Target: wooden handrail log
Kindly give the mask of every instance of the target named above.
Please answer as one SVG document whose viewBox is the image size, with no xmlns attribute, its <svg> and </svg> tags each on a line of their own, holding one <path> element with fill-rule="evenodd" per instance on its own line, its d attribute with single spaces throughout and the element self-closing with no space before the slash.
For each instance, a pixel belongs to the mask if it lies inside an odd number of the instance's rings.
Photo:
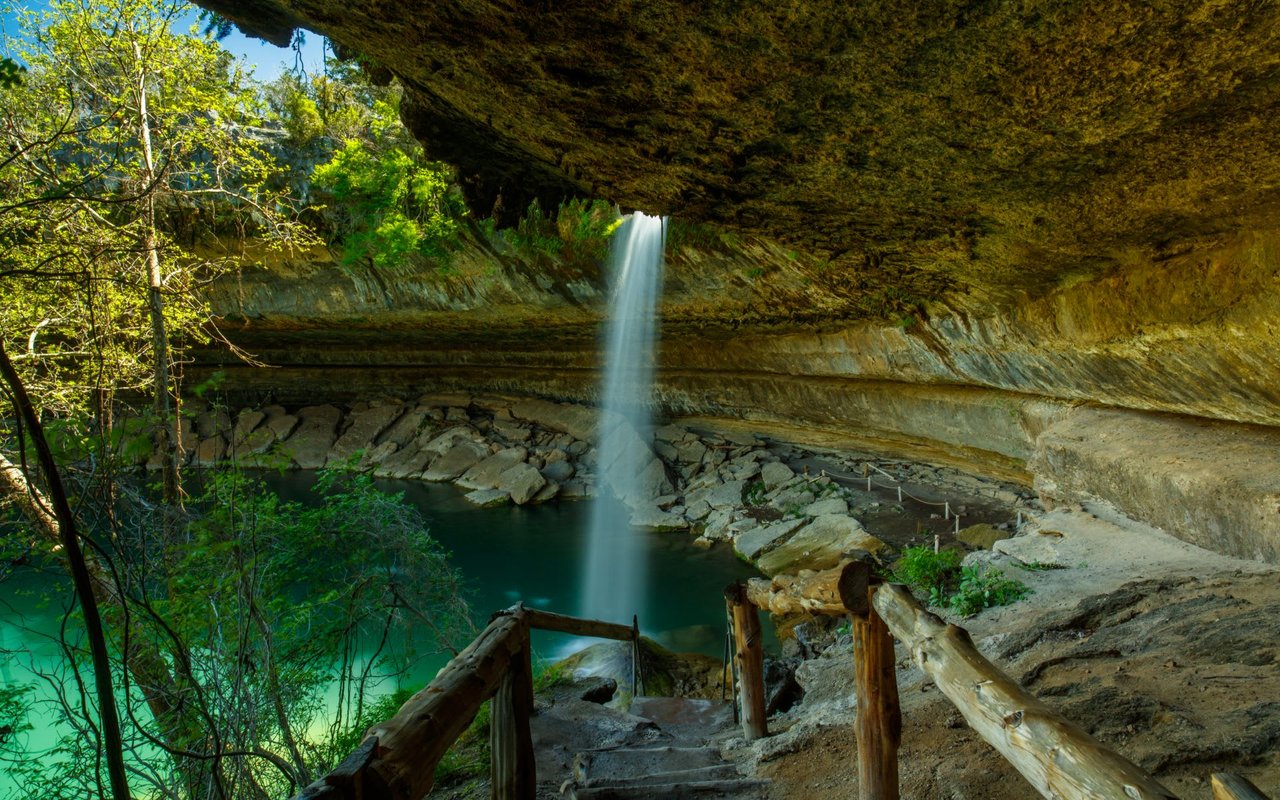
<svg viewBox="0 0 1280 800">
<path fill-rule="evenodd" d="M 1252 782 L 1235 773 L 1214 773 L 1211 777 L 1213 800 L 1269 800 Z"/>
<path fill-rule="evenodd" d="M 1109 749 L 1023 689 L 978 652 L 964 628 L 948 624 L 926 611 L 903 585 L 884 585 L 874 593 L 873 605 L 894 636 L 908 647 L 916 663 L 954 704 L 972 728 L 1001 753 L 1044 797 L 1060 800 L 1115 798 L 1138 800 L 1176 800 L 1176 796 L 1136 766 Z"/>
<path fill-rule="evenodd" d="M 529 608 L 523 608 L 523 612 L 530 628 L 559 632 L 576 635 L 627 641 L 632 641 L 634 637 L 633 628 L 629 625 L 624 625 L 598 620 L 585 619 Z"/>
<path fill-rule="evenodd" d="M 517 606 L 499 614 L 469 646 L 453 659 L 429 685 L 410 698 L 391 720 L 371 728 L 364 741 L 376 740 L 372 755 L 357 774 L 345 776 L 330 775 L 306 788 L 299 798 L 342 798 L 346 800 L 421 800 L 433 786 L 435 766 L 459 735 L 469 726 L 483 702 L 492 696 L 516 659 L 528 646 L 527 610 Z"/>
</svg>

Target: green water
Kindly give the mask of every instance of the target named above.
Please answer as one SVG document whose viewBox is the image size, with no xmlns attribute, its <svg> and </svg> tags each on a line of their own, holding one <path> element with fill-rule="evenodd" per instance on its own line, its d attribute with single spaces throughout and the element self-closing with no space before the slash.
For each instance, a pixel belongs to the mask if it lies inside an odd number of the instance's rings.
<svg viewBox="0 0 1280 800">
<path fill-rule="evenodd" d="M 474 623 L 482 628 L 493 612 L 520 602 L 536 608 L 576 615 L 590 615 L 591 609 L 583 605 L 582 555 L 593 502 L 555 503 L 534 507 L 501 506 L 481 510 L 469 504 L 453 486 L 404 481 L 379 481 L 379 489 L 401 493 L 426 516 L 431 534 L 451 555 L 451 561 L 465 577 Z M 687 533 L 639 533 L 647 561 L 648 589 L 644 607 L 635 609 L 642 632 L 673 650 L 722 656 L 724 625 L 723 586 L 758 573 L 735 558 L 730 548 L 698 549 Z M 0 676 L 5 686 L 35 684 L 35 698 L 48 700 L 59 691 L 72 691 L 57 638 L 70 598 L 69 581 L 55 568 L 18 568 L 0 586 Z M 533 633 L 536 660 L 552 661 L 594 642 L 541 631 Z M 38 754 L 54 744 L 60 732 L 51 715 L 36 711 L 29 719 L 34 729 L 21 735 L 22 750 Z M 284 498 L 309 503 L 312 474 L 264 475 L 267 484 Z M 419 659 L 408 673 L 379 687 L 391 692 L 398 682 L 413 686 L 428 682 L 447 661 L 448 655 L 434 655 Z M 15 785 L 0 764 L 0 798 L 10 795 Z M 68 638 L 76 642 L 82 637 L 74 622 L 68 624 Z M 330 702 L 337 701 L 337 686 L 329 688 Z"/>
</svg>

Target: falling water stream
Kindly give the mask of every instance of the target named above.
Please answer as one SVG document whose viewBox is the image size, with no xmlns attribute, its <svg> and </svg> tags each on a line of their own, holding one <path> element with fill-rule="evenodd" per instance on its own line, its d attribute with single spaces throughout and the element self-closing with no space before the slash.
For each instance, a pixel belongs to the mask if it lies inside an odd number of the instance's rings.
<svg viewBox="0 0 1280 800">
<path fill-rule="evenodd" d="M 600 484 L 608 489 L 594 507 L 590 522 L 583 574 L 582 615 L 617 622 L 630 622 L 633 614 L 644 607 L 648 572 L 647 551 L 631 526 L 627 500 L 635 501 L 640 496 L 639 477 L 650 459 L 651 401 L 656 333 L 656 303 L 660 292 L 665 232 L 664 218 L 634 212 L 615 234 L 611 259 L 613 286 L 606 328 L 599 445 L 597 450 Z"/>
</svg>

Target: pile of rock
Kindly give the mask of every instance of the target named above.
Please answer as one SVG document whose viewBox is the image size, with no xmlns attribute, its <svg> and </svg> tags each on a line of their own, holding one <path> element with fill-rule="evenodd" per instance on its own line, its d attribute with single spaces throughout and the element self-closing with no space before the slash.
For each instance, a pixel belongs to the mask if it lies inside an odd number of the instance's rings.
<svg viewBox="0 0 1280 800">
<path fill-rule="evenodd" d="M 594 496 L 614 466 L 641 477 L 630 496 L 620 498 L 631 508 L 633 525 L 661 530 L 692 530 L 701 546 L 724 541 L 767 574 L 827 568 L 852 555 L 880 552 L 886 545 L 866 531 L 857 518 L 869 509 L 857 506 L 859 495 L 824 476 L 811 476 L 788 466 L 813 454 L 744 434 L 704 431 L 680 425 L 663 425 L 647 441 L 631 428 L 620 432 L 632 443 L 622 464 L 601 464 L 595 444 L 599 426 L 617 432 L 626 423 L 579 405 L 530 399 L 460 395 L 428 395 L 409 402 L 386 398 L 345 408 L 319 404 L 290 411 L 278 405 L 231 414 L 207 408 L 183 424 L 183 440 L 194 465 L 209 466 L 231 460 L 245 466 L 314 469 L 352 463 L 381 477 L 455 483 L 476 505 L 529 504 Z"/>
</svg>

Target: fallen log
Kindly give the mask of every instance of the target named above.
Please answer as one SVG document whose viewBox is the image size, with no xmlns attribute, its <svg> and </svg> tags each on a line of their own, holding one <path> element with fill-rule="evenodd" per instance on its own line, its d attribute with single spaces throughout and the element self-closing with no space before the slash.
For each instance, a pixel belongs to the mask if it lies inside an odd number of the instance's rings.
<svg viewBox="0 0 1280 800">
<path fill-rule="evenodd" d="M 524 613 L 530 628 L 559 632 L 581 636 L 628 641 L 632 641 L 636 635 L 631 626 L 596 620 L 583 619 L 535 609 L 525 608 Z"/>
<path fill-rule="evenodd" d="M 924 609 L 903 585 L 884 585 L 877 590 L 872 602 L 894 636 L 907 646 L 917 664 L 953 703 L 971 727 L 1006 758 L 1042 796 L 1059 800 L 1089 800 L 1093 798 L 1130 798 L 1134 800 L 1176 800 L 1176 796 L 1136 766 L 1109 749 L 1022 688 L 978 652 L 964 628 L 947 624 Z"/>
</svg>

